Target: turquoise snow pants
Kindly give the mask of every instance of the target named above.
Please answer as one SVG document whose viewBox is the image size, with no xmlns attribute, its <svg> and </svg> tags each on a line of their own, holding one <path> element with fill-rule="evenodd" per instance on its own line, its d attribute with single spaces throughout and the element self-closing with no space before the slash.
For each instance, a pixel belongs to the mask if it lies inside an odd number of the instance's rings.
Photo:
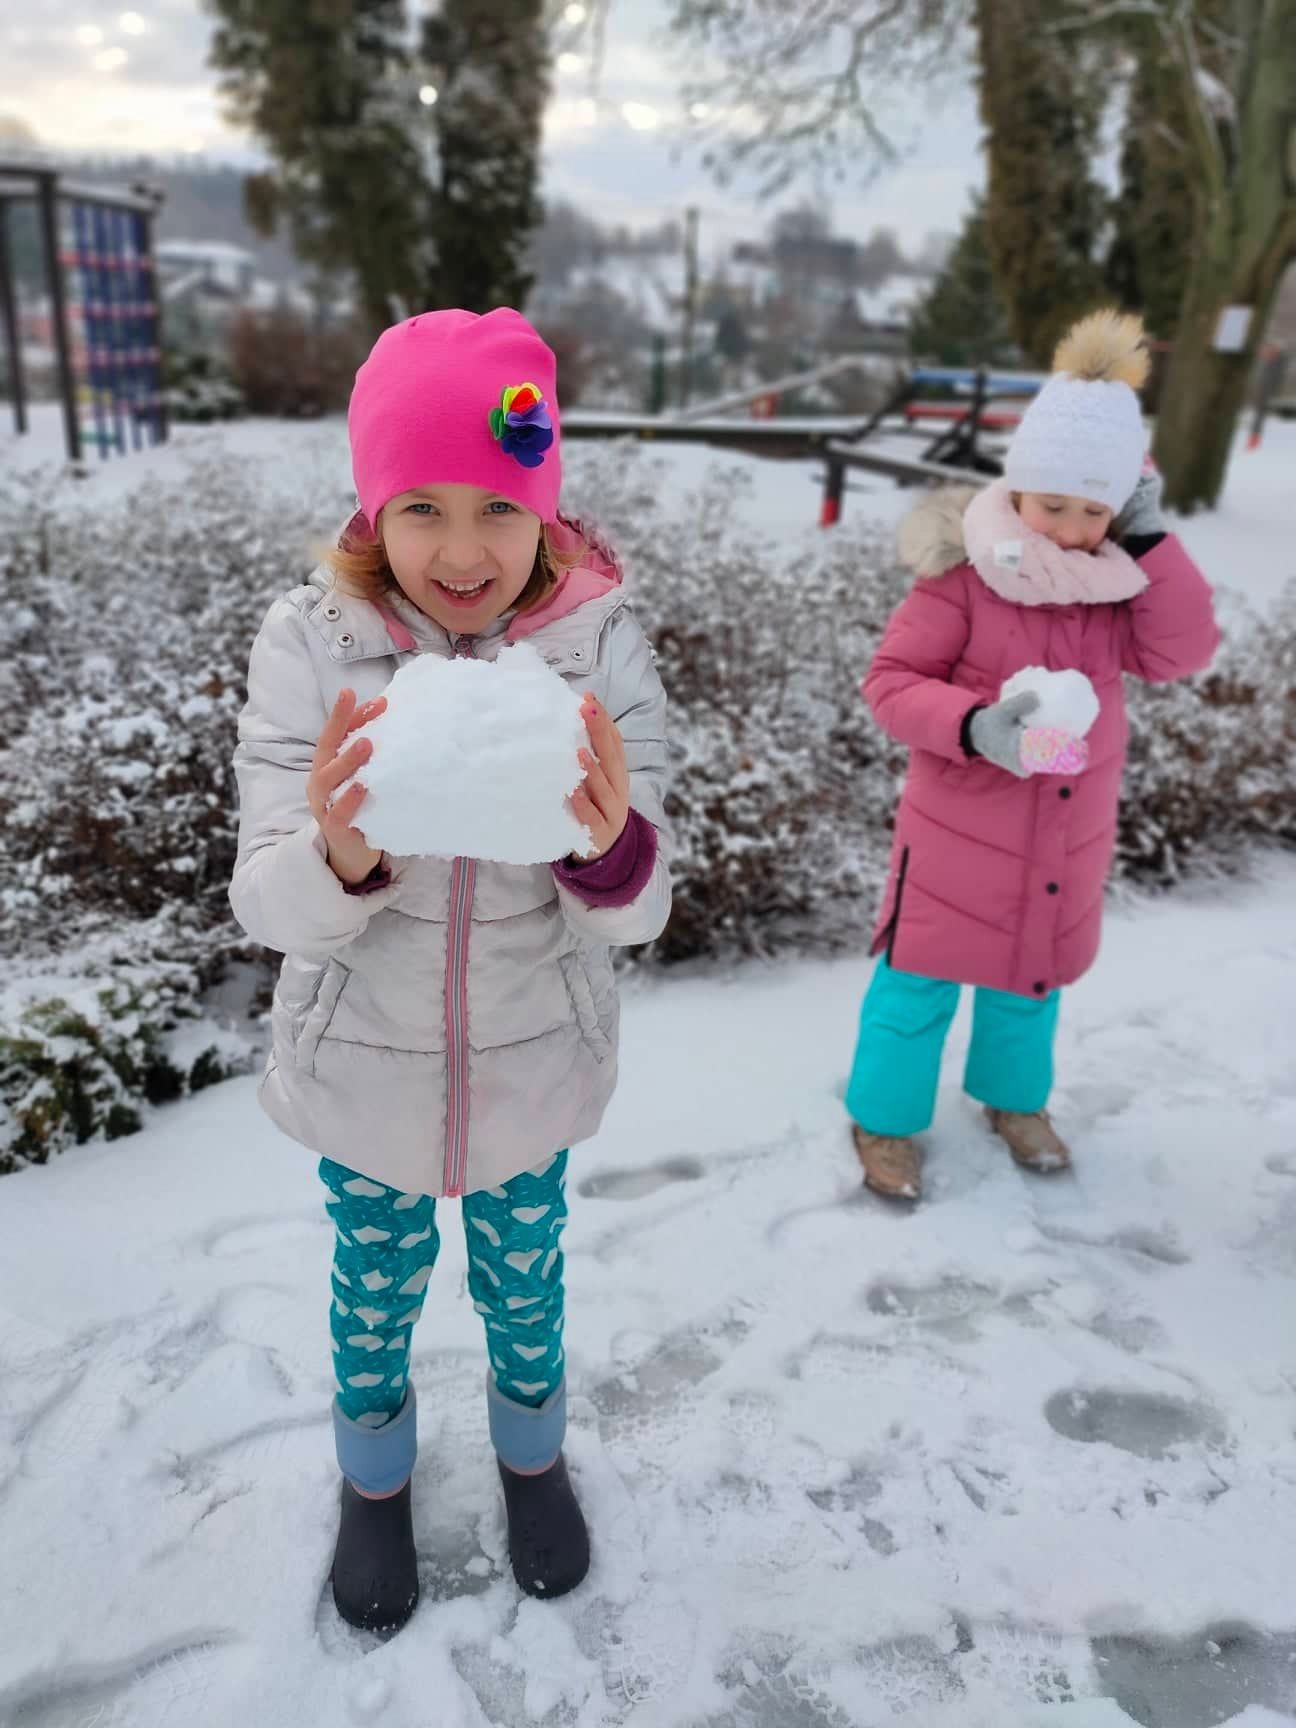
<svg viewBox="0 0 1296 1728">
<path fill-rule="evenodd" d="M 959 1001 L 960 985 L 895 970 L 884 955 L 878 962 L 862 1007 L 857 1047 L 846 1096 L 848 1114 L 867 1132 L 906 1138 L 926 1130 L 933 1120 L 944 1043 Z M 1009 1112 L 1033 1113 L 1044 1109 L 1053 1086 L 1053 1054 L 1061 992 L 1037 999 L 980 988 L 975 993 L 972 1037 L 964 1077 L 965 1091 L 984 1104 Z"/>
<path fill-rule="evenodd" d="M 412 1470 L 416 1452 L 415 1394 L 409 1379 L 410 1343 L 440 1247 L 433 1197 L 400 1192 L 324 1158 L 319 1167 L 336 1233 L 330 1324 L 338 1390 L 333 1409 L 339 1467 L 360 1488 L 379 1495 L 400 1488 Z M 484 1317 L 491 1368 L 487 1390 L 492 1441 L 503 1462 L 518 1471 L 545 1468 L 560 1451 L 565 1425 L 563 1258 L 560 1243 L 566 1218 L 565 1183 L 567 1153 L 562 1151 L 536 1171 L 519 1175 L 500 1187 L 463 1196 L 462 1213 L 468 1244 L 468 1285 L 475 1309 Z"/>
</svg>

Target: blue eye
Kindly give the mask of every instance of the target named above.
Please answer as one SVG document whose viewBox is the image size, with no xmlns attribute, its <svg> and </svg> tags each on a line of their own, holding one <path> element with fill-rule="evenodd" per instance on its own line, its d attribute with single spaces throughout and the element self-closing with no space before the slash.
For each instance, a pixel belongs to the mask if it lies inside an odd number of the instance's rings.
<svg viewBox="0 0 1296 1728">
<path fill-rule="evenodd" d="M 487 513 L 492 514 L 510 514 L 515 513 L 515 507 L 507 501 L 501 500 L 493 500 L 487 507 Z"/>
<path fill-rule="evenodd" d="M 405 508 L 405 513 L 412 513 L 416 514 L 429 513 L 433 511 L 435 507 L 431 504 L 425 501 L 413 503 Z"/>
</svg>

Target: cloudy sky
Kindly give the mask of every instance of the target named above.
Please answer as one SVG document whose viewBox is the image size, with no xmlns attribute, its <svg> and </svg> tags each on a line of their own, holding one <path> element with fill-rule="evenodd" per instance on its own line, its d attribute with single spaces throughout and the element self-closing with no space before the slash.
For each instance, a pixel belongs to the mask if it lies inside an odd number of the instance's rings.
<svg viewBox="0 0 1296 1728">
<path fill-rule="evenodd" d="M 190 153 L 216 159 L 252 160 L 256 144 L 225 125 L 205 58 L 212 24 L 197 0 L 136 0 L 139 11 L 92 0 L 42 0 L 22 24 L 0 24 L 0 117 L 24 121 L 45 145 L 69 149 Z M 701 208 L 703 232 L 715 244 L 762 229 L 767 218 L 754 185 L 718 188 L 701 167 L 677 122 L 679 65 L 662 33 L 666 0 L 614 0 L 604 65 L 596 91 L 588 67 L 569 56 L 562 64 L 546 126 L 545 191 L 575 201 L 601 221 L 655 222 L 693 203 Z M 901 151 L 901 162 L 871 181 L 862 173 L 830 188 L 829 201 L 839 229 L 861 233 L 885 224 L 914 246 L 932 229 L 955 229 L 981 171 L 974 101 L 962 79 L 952 75 L 943 89 L 899 92 L 891 102 L 885 120 Z"/>
</svg>

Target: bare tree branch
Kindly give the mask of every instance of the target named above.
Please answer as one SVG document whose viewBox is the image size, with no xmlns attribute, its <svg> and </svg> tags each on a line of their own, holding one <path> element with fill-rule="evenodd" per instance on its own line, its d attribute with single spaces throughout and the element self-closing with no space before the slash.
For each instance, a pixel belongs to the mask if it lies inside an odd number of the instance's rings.
<svg viewBox="0 0 1296 1728">
<path fill-rule="evenodd" d="M 895 147 L 880 116 L 880 99 L 899 79 L 918 80 L 938 69 L 968 18 L 967 0 L 811 0 L 793 9 L 783 0 L 672 0 L 671 28 L 688 61 L 682 96 L 694 118 L 695 135 L 707 145 L 707 162 L 722 178 L 737 168 L 750 168 L 763 178 L 765 192 L 777 191 L 804 170 L 857 168 L 864 176 L 895 156 Z"/>
</svg>

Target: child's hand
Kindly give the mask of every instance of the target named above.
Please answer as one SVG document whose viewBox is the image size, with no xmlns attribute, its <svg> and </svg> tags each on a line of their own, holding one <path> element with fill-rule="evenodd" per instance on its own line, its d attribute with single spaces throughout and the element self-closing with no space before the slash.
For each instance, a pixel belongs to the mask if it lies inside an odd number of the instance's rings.
<svg viewBox="0 0 1296 1728">
<path fill-rule="evenodd" d="M 354 691 L 343 689 L 320 735 L 307 785 L 308 803 L 328 846 L 328 864 L 343 883 L 353 887 L 364 881 L 381 859 L 381 850 L 370 849 L 353 823 L 368 790 L 357 781 L 330 808 L 329 799 L 337 787 L 359 771 L 372 755 L 372 741 L 363 738 L 344 750 L 347 736 L 386 710 L 385 696 L 357 707 Z"/>
<path fill-rule="evenodd" d="M 1163 479 L 1159 471 L 1149 465 L 1144 470 L 1129 501 L 1113 521 L 1110 531 L 1112 537 L 1119 543 L 1132 536 L 1136 538 L 1165 533 L 1168 527 L 1162 512 Z"/>
<path fill-rule="evenodd" d="M 618 728 L 604 707 L 591 695 L 587 695 L 581 707 L 593 751 L 579 752 L 581 764 L 586 771 L 586 781 L 570 796 L 569 805 L 576 819 L 589 829 L 595 844 L 582 860 L 588 862 L 604 855 L 619 839 L 627 824 L 629 813 L 629 778 L 623 741 Z"/>
<path fill-rule="evenodd" d="M 970 739 L 976 754 L 1017 777 L 1027 779 L 1032 771 L 1022 760 L 1022 743 L 1026 729 L 1024 718 L 1040 706 L 1040 697 L 1032 691 L 1026 691 L 982 709 L 974 714 L 970 728 Z"/>
</svg>

